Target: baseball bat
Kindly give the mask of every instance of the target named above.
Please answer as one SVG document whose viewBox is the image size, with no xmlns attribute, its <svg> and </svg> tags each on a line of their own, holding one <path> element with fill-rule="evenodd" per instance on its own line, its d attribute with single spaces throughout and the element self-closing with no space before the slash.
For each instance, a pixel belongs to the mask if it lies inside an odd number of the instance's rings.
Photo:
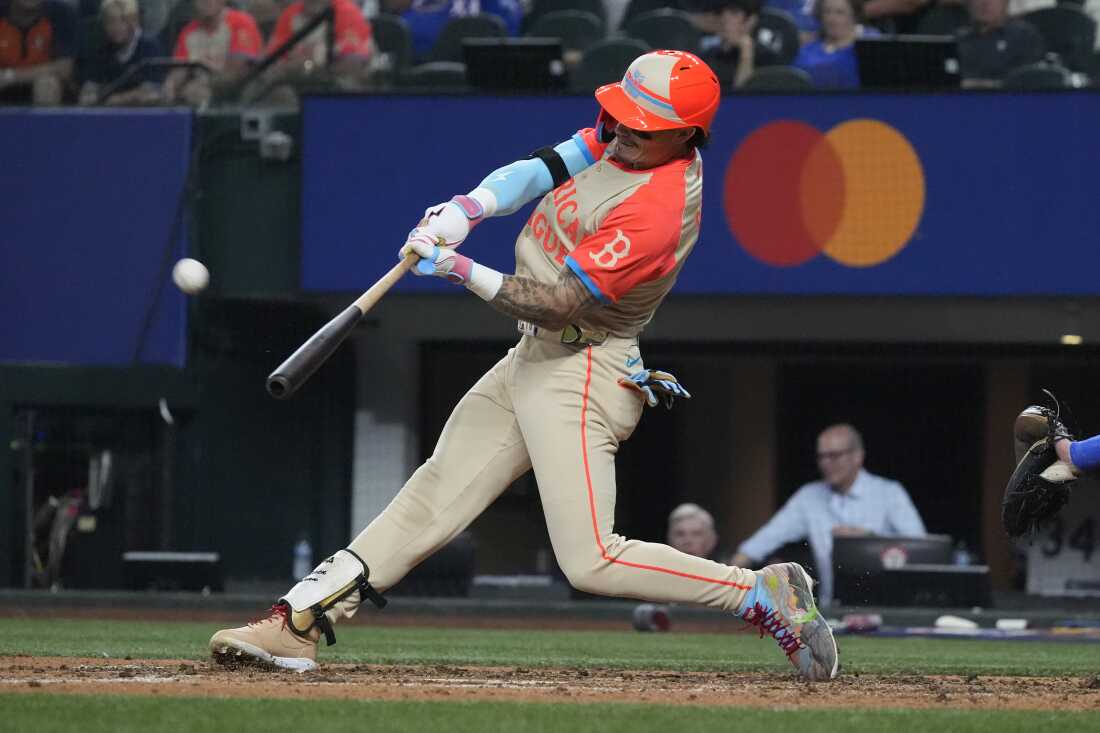
<svg viewBox="0 0 1100 733">
<path fill-rule="evenodd" d="M 278 399 L 288 399 L 323 364 L 346 338 L 362 318 L 381 298 L 418 260 L 416 253 L 410 253 L 361 295 L 346 309 L 328 322 L 306 341 L 267 378 L 266 387 L 270 395 Z"/>
</svg>

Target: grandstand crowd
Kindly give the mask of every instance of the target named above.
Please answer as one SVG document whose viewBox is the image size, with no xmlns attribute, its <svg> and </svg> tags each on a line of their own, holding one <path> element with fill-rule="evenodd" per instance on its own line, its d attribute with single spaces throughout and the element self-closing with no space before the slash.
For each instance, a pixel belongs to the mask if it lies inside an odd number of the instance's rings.
<svg viewBox="0 0 1100 733">
<path fill-rule="evenodd" d="M 667 0 L 202 0 L 0 0 L 0 105 L 202 105 L 236 96 L 252 84 L 252 99 L 293 105 L 302 91 L 314 89 L 361 91 L 397 88 L 466 88 L 463 39 L 525 37 L 561 39 L 564 88 L 583 93 L 619 77 L 632 59 L 653 47 L 695 51 L 710 63 L 726 89 L 856 89 L 862 85 L 853 45 L 860 39 L 912 34 L 956 37 L 962 86 L 1023 88 L 1080 86 L 1100 79 L 1096 31 L 1100 0 Z M 262 69 L 256 67 L 266 56 L 285 47 L 287 51 Z M 312 31 L 301 33 L 314 19 L 320 21 Z"/>
</svg>

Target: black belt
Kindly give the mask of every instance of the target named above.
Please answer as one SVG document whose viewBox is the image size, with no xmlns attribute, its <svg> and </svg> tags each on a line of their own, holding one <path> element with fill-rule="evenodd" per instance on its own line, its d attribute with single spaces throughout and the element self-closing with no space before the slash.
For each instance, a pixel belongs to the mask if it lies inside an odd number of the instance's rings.
<svg viewBox="0 0 1100 733">
<path fill-rule="evenodd" d="M 517 322 L 517 327 L 520 333 L 536 338 L 558 342 L 568 345 L 578 346 L 601 345 L 609 338 L 609 332 L 586 329 L 570 324 L 560 331 L 550 331 L 535 324 L 522 320 Z"/>
</svg>

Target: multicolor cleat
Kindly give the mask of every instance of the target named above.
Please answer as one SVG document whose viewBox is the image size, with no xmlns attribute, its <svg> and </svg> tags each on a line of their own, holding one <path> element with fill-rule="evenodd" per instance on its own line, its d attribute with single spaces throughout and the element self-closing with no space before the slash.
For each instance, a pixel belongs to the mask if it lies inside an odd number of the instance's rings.
<svg viewBox="0 0 1100 733">
<path fill-rule="evenodd" d="M 767 566 L 756 572 L 757 586 L 749 598 L 752 604 L 738 615 L 747 622 L 760 628 L 761 637 L 766 633 L 773 637 L 802 677 L 810 681 L 827 681 L 836 677 L 839 669 L 838 649 L 831 629 L 817 608 L 812 593 L 813 581 L 803 567 L 795 562 Z"/>
</svg>

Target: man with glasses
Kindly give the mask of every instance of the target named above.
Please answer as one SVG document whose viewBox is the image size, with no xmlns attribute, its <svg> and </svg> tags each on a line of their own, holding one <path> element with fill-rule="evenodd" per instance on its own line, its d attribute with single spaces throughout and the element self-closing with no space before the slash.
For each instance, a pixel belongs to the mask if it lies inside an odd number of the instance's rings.
<svg viewBox="0 0 1100 733">
<path fill-rule="evenodd" d="M 817 463 L 823 479 L 803 485 L 770 520 L 739 547 L 731 563 L 743 567 L 754 566 L 787 543 L 808 539 L 821 583 L 819 598 L 824 603 L 831 602 L 833 587 L 832 558 L 833 538 L 871 535 L 920 537 L 927 534 L 922 519 L 903 486 L 899 483 L 870 473 L 863 468 L 865 454 L 861 434 L 850 424 L 836 424 L 825 429 L 817 438 Z"/>
</svg>

